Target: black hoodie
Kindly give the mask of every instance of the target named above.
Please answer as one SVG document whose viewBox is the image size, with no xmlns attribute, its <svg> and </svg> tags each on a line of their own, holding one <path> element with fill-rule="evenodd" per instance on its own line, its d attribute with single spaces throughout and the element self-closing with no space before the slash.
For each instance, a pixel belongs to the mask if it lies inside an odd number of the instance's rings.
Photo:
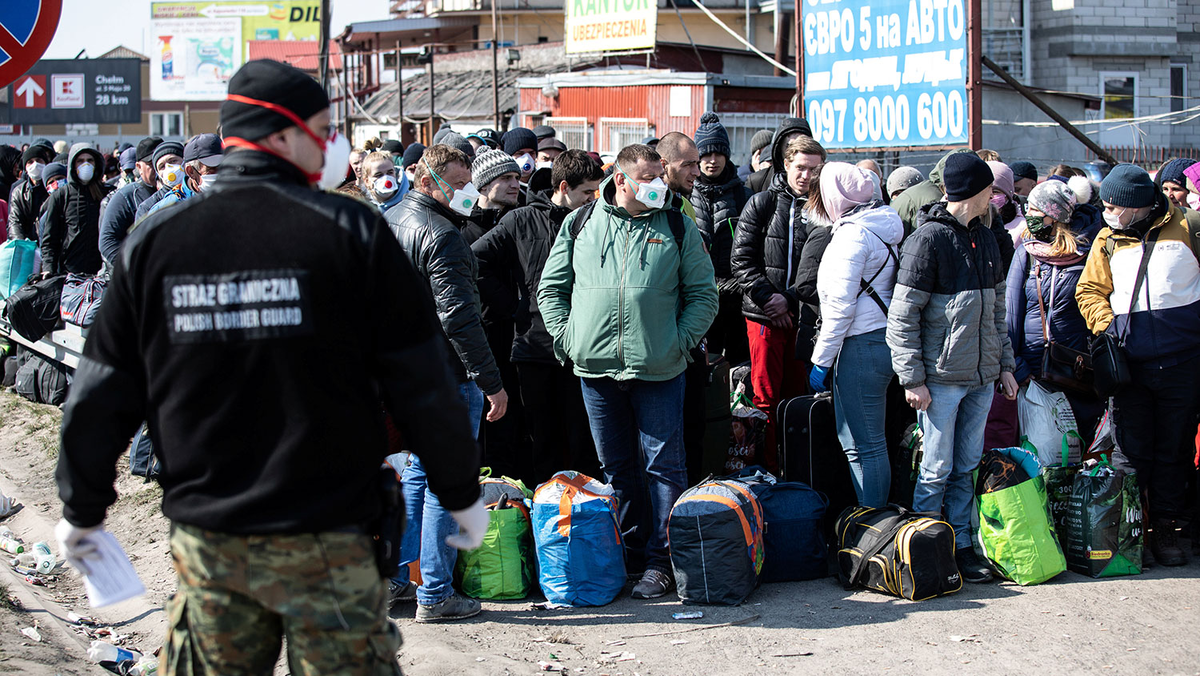
<svg viewBox="0 0 1200 676">
<path fill-rule="evenodd" d="M 752 193 L 762 192 L 770 187 L 777 172 L 785 166 L 784 153 L 786 145 L 783 141 L 784 137 L 797 131 L 804 135 L 811 137 L 812 133 L 809 125 L 804 118 L 786 117 L 780 124 L 772 137 L 771 152 L 772 164 L 752 174 L 746 184 Z"/>
<path fill-rule="evenodd" d="M 43 271 L 56 275 L 65 273 L 94 274 L 100 270 L 103 263 L 99 249 L 99 215 L 101 201 L 111 188 L 103 182 L 104 158 L 99 151 L 87 144 L 79 143 L 72 147 L 68 161 L 68 179 L 66 188 L 55 191 L 46 202 L 47 218 L 44 236 L 40 243 Z M 75 166 L 76 160 L 83 155 L 90 155 L 94 162 L 94 175 L 86 184 L 79 178 Z"/>
</svg>

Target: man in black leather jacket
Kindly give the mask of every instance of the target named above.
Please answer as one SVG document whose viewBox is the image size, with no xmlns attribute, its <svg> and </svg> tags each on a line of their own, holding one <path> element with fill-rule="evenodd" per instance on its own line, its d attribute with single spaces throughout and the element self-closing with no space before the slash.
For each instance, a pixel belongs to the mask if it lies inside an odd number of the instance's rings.
<svg viewBox="0 0 1200 676">
<path fill-rule="evenodd" d="M 48 193 L 41 172 L 53 157 L 53 150 L 43 145 L 31 145 L 22 155 L 23 164 L 27 177 L 13 187 L 9 202 L 8 231 L 8 239 L 14 240 L 24 239 L 38 241 L 37 221 L 42 207 L 48 197 Z"/>
<path fill-rule="evenodd" d="M 415 170 L 413 185 L 403 200 L 386 214 L 388 224 L 433 297 L 445 339 L 452 351 L 448 362 L 458 381 L 461 396 L 467 404 L 474 433 L 478 433 L 485 395 L 490 405 L 486 420 L 494 422 L 506 414 L 508 397 L 481 322 L 476 260 L 460 231 L 464 217 L 474 206 L 473 200 L 465 199 L 464 187 L 471 181 L 471 164 L 464 151 L 439 143 L 426 149 Z M 402 472 L 410 532 L 420 533 L 405 538 L 401 561 L 420 560 L 422 583 L 416 592 L 418 622 L 454 620 L 474 616 L 480 612 L 479 602 L 456 593 L 451 585 L 457 552 L 445 543 L 446 536 L 452 533 L 453 523 L 431 484 L 427 488 L 423 459 L 414 459 Z M 407 586 L 394 590 L 394 598 L 401 600 L 407 597 Z"/>
</svg>

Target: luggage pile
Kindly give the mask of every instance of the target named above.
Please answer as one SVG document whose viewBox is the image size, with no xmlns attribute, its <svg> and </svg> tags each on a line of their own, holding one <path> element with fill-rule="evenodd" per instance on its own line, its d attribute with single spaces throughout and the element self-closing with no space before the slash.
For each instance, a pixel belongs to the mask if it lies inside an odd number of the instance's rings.
<svg viewBox="0 0 1200 676">
<path fill-rule="evenodd" d="M 912 512 L 896 504 L 883 509 L 852 507 L 842 513 L 835 526 L 839 544 L 838 559 L 840 577 L 846 589 L 867 588 L 911 600 L 924 600 L 957 592 L 962 586 L 962 579 L 955 561 L 955 535 L 949 524 L 934 515 Z"/>
</svg>

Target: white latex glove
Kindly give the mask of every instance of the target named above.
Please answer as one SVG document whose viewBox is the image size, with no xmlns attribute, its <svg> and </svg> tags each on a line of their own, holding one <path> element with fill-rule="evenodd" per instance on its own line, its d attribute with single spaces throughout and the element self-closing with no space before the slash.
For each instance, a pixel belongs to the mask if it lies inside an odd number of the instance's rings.
<svg viewBox="0 0 1200 676">
<path fill-rule="evenodd" d="M 480 546 L 489 524 L 490 516 L 481 498 L 465 510 L 452 511 L 451 515 L 459 526 L 459 533 L 446 538 L 447 544 L 461 550 L 472 550 Z"/>
<path fill-rule="evenodd" d="M 86 560 L 97 558 L 97 548 L 94 543 L 82 541 L 85 536 L 103 530 L 103 524 L 93 527 L 84 528 L 73 525 L 64 518 L 59 521 L 55 528 L 55 535 L 59 544 L 60 552 L 68 564 L 85 576 L 91 574 Z"/>
</svg>

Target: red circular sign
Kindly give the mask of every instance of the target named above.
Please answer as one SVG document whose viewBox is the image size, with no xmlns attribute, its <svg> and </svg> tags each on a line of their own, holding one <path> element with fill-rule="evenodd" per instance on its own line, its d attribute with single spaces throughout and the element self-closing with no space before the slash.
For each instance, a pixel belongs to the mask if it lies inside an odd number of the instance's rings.
<svg viewBox="0 0 1200 676">
<path fill-rule="evenodd" d="M 50 44 L 55 34 L 61 16 L 62 0 L 24 0 L 13 3 L 4 2 L 4 7 L 0 8 L 0 86 L 7 86 L 29 70 L 42 56 Z"/>
</svg>

